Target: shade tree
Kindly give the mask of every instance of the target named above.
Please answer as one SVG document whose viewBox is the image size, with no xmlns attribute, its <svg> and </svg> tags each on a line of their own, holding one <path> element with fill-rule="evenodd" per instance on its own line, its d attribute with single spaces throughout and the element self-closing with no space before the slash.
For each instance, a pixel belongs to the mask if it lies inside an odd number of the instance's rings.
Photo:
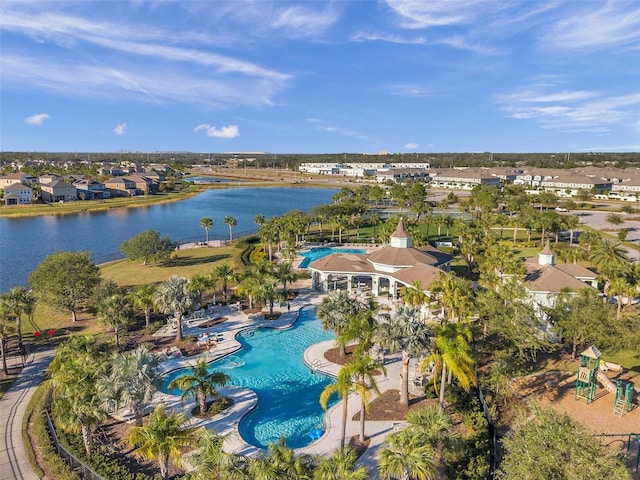
<svg viewBox="0 0 640 480">
<path fill-rule="evenodd" d="M 130 239 L 121 243 L 119 248 L 121 253 L 128 259 L 136 261 L 141 260 L 145 266 L 149 263 L 161 262 L 170 258 L 171 254 L 175 249 L 175 245 L 168 236 L 161 236 L 159 232 L 152 230 L 144 230 Z"/>
<path fill-rule="evenodd" d="M 48 256 L 36 268 L 29 276 L 29 283 L 35 296 L 39 303 L 49 306 L 59 311 L 71 314 L 73 322 L 77 321 L 77 314 L 87 303 L 91 296 L 93 290 L 100 280 L 100 272 L 97 266 L 91 261 L 89 253 L 85 252 L 59 252 Z"/>
</svg>

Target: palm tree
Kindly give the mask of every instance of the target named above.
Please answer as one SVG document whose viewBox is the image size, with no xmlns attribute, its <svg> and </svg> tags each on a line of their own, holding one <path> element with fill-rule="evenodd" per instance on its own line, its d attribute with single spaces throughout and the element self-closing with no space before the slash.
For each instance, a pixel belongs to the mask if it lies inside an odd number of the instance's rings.
<svg viewBox="0 0 640 480">
<path fill-rule="evenodd" d="M 229 215 L 224 217 L 223 223 L 227 225 L 229 229 L 229 241 L 233 241 L 232 227 L 236 226 L 237 225 L 237 221 L 233 216 Z"/>
<path fill-rule="evenodd" d="M 215 386 L 224 386 L 230 381 L 230 377 L 224 373 L 219 371 L 213 372 L 208 372 L 208 366 L 205 360 L 198 360 L 195 366 L 190 367 L 190 374 L 185 375 L 175 378 L 169 385 L 168 389 L 179 389 L 183 391 L 181 400 L 184 404 L 184 400 L 189 397 L 193 397 L 199 405 L 200 416 L 206 414 L 206 401 L 208 396 L 218 397 L 219 394 Z"/>
<path fill-rule="evenodd" d="M 408 425 L 406 430 L 419 437 L 422 443 L 430 445 L 437 451 L 436 460 L 439 464 L 443 461 L 442 454 L 445 442 L 458 437 L 451 431 L 454 425 L 451 417 L 434 406 L 429 406 L 416 410 L 410 410 L 407 414 L 406 418 Z"/>
<path fill-rule="evenodd" d="M 53 392 L 53 404 L 56 421 L 65 431 L 72 433 L 81 433 L 87 455 L 91 455 L 91 434 L 92 428 L 107 416 L 101 404 L 102 400 L 99 391 L 99 382 L 107 367 L 105 345 L 98 344 L 92 336 L 73 336 L 61 345 L 49 368 L 49 379 Z"/>
<path fill-rule="evenodd" d="M 147 346 L 139 346 L 131 354 L 117 354 L 113 357 L 111 370 L 108 376 L 101 378 L 99 387 L 103 398 L 104 405 L 112 411 L 122 405 L 128 407 L 134 414 L 137 425 L 142 425 L 142 417 L 145 409 L 151 402 L 161 383 L 161 378 L 158 370 L 159 362 L 158 358 L 151 354 Z"/>
<path fill-rule="evenodd" d="M 592 247 L 590 254 L 590 260 L 592 264 L 598 268 L 605 279 L 604 293 L 608 296 L 609 285 L 612 278 L 620 275 L 620 273 L 627 269 L 629 262 L 624 249 L 619 243 L 615 243 L 607 239 L 603 239 Z"/>
<path fill-rule="evenodd" d="M 350 447 L 335 450 L 329 458 L 320 457 L 317 465 L 313 473 L 313 480 L 367 480 L 369 477 L 369 469 L 363 465 L 357 466 L 355 463 L 357 459 L 356 452 Z"/>
<path fill-rule="evenodd" d="M 402 378 L 401 382 L 400 403 L 408 407 L 409 401 L 408 390 L 409 362 L 411 357 L 423 354 L 428 349 L 430 331 L 423 321 L 419 321 L 419 308 L 401 304 L 397 307 L 393 320 L 381 323 L 377 333 L 379 343 L 394 352 L 402 352 Z"/>
<path fill-rule="evenodd" d="M 358 303 L 350 299 L 348 294 L 343 291 L 335 290 L 330 292 L 323 300 L 318 308 L 317 313 L 318 317 L 321 321 L 324 330 L 332 330 L 336 335 L 336 340 L 339 345 L 341 355 L 346 355 L 346 344 L 341 334 L 344 330 L 348 328 L 350 322 L 359 312 Z"/>
<path fill-rule="evenodd" d="M 154 302 L 156 287 L 154 284 L 144 284 L 138 286 L 132 295 L 134 306 L 140 308 L 144 311 L 145 319 L 145 327 L 149 327 L 150 323 L 150 316 L 154 306 Z"/>
<path fill-rule="evenodd" d="M 454 275 L 443 272 L 432 284 L 432 291 L 438 294 L 438 298 L 441 305 L 447 310 L 449 321 L 452 322 L 456 320 L 462 321 L 466 315 L 470 312 L 472 304 L 473 292 L 472 286 L 470 281 Z"/>
<path fill-rule="evenodd" d="M 439 408 L 442 412 L 444 408 L 444 399 L 447 368 L 458 381 L 463 389 L 468 390 L 471 384 L 475 384 L 474 364 L 469 343 L 471 339 L 471 332 L 467 324 L 453 323 L 443 325 L 436 329 L 436 338 L 433 346 L 434 352 L 423 360 L 420 366 L 420 371 L 427 371 L 431 363 L 435 363 L 434 384 L 436 384 L 439 372 L 441 377 Z"/>
<path fill-rule="evenodd" d="M 23 287 L 11 288 L 10 292 L 3 295 L 3 302 L 12 314 L 15 320 L 18 337 L 18 345 L 22 347 L 22 314 L 32 312 L 35 305 L 35 299 L 29 290 Z"/>
<path fill-rule="evenodd" d="M 105 325 L 111 327 L 115 335 L 115 344 L 117 350 L 120 346 L 119 343 L 120 333 L 125 330 L 130 323 L 133 317 L 133 308 L 127 295 L 116 294 L 106 298 L 99 304 L 97 315 L 101 322 Z"/>
<path fill-rule="evenodd" d="M 208 234 L 209 230 L 213 227 L 213 220 L 209 217 L 204 217 L 200 219 L 199 225 L 205 230 L 206 238 L 206 244 L 208 244 L 208 240 L 209 240 Z"/>
<path fill-rule="evenodd" d="M 189 284 L 191 289 L 197 292 L 198 298 L 198 303 L 202 306 L 203 294 L 206 289 L 211 286 L 211 277 L 208 275 L 196 274 L 189 279 Z"/>
<path fill-rule="evenodd" d="M 274 305 L 276 301 L 283 300 L 283 296 L 278 290 L 275 282 L 269 281 L 264 281 L 259 287 L 256 297 L 257 300 L 262 301 L 269 307 L 269 315 L 273 318 Z"/>
<path fill-rule="evenodd" d="M 248 471 L 250 478 L 257 480 L 306 479 L 311 477 L 315 464 L 314 460 L 311 456 L 303 454 L 304 455 L 295 456 L 293 449 L 286 447 L 284 439 L 276 443 L 271 443 L 268 448 L 266 455 L 262 457 L 250 459 Z"/>
<path fill-rule="evenodd" d="M 386 368 L 379 362 L 373 359 L 367 354 L 359 353 L 351 364 L 349 364 L 348 369 L 358 387 L 356 391 L 361 399 L 360 422 L 360 441 L 365 443 L 365 416 L 369 406 L 369 395 L 371 391 L 376 394 L 380 394 L 373 372 L 380 369 L 386 376 Z"/>
<path fill-rule="evenodd" d="M 293 265 L 289 262 L 279 262 L 275 267 L 273 271 L 274 276 L 282 283 L 283 287 L 283 293 L 285 298 L 288 298 L 287 291 L 287 284 L 295 282 L 298 278 L 297 273 L 293 269 Z"/>
<path fill-rule="evenodd" d="M 188 463 L 189 471 L 188 479 L 193 480 L 209 480 L 213 478 L 223 480 L 244 480 L 246 477 L 246 457 L 238 455 L 225 453 L 222 448 L 224 441 L 224 437 L 217 434 L 206 428 L 203 428 L 198 431 L 198 449 L 183 463 Z"/>
<path fill-rule="evenodd" d="M 395 434 L 389 435 L 384 443 L 384 448 L 379 451 L 378 458 L 378 469 L 380 476 L 383 480 L 399 479 L 402 480 L 427 480 L 431 478 L 435 475 L 437 470 L 433 458 L 434 453 L 432 447 L 428 444 L 422 442 L 420 437 L 413 435 L 409 432 L 404 431 Z"/>
<path fill-rule="evenodd" d="M 168 416 L 163 406 L 158 406 L 151 415 L 149 422 L 146 426 L 133 427 L 127 439 L 129 445 L 137 448 L 136 453 L 139 457 L 149 460 L 156 460 L 160 469 L 161 478 L 167 478 L 169 462 L 181 459 L 183 455 L 183 449 L 194 445 L 196 440 L 195 428 L 181 428 L 187 419 L 184 415 L 172 413 Z"/>
<path fill-rule="evenodd" d="M 320 399 L 320 404 L 324 410 L 327 410 L 328 403 L 331 397 L 336 393 L 342 402 L 341 442 L 340 448 L 345 448 L 346 428 L 348 413 L 348 395 L 353 391 L 357 391 L 364 390 L 363 395 L 365 395 L 367 390 L 363 385 L 357 384 L 354 380 L 353 372 L 349 368 L 349 364 L 341 368 L 338 374 L 336 383 L 327 385 L 321 394 Z"/>
<path fill-rule="evenodd" d="M 8 340 L 10 336 L 11 330 L 12 317 L 4 303 L 0 301 L 0 353 L 2 357 L 2 361 L 3 373 L 7 376 L 9 375 L 7 363 L 6 346 Z"/>
<path fill-rule="evenodd" d="M 408 286 L 401 287 L 400 292 L 403 302 L 407 304 L 407 305 L 420 307 L 425 304 L 428 300 L 428 295 L 424 291 L 421 280 L 418 280 L 413 282 Z"/>
<path fill-rule="evenodd" d="M 154 302 L 156 306 L 162 313 L 169 314 L 174 314 L 177 324 L 176 341 L 182 341 L 182 318 L 185 311 L 189 311 L 199 307 L 197 292 L 191 289 L 187 278 L 174 275 L 159 286 L 155 293 Z"/>
<path fill-rule="evenodd" d="M 227 300 L 229 282 L 236 281 L 237 277 L 235 270 L 227 263 L 225 262 L 214 268 L 210 275 L 211 278 L 214 284 L 221 284 L 223 296 L 225 301 Z"/>
</svg>

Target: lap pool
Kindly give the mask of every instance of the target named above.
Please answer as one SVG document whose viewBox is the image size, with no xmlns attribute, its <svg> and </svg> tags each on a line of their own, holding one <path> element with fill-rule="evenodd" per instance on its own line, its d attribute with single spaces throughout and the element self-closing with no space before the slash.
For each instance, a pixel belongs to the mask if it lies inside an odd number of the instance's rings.
<svg viewBox="0 0 640 480">
<path fill-rule="evenodd" d="M 222 371 L 231 377 L 231 385 L 246 387 L 255 391 L 258 397 L 258 406 L 240 422 L 240 434 L 245 441 L 257 447 L 264 448 L 285 436 L 287 447 L 298 448 L 305 446 L 313 441 L 314 431 L 321 426 L 324 413 L 319 404 L 319 397 L 325 386 L 333 382 L 331 378 L 315 373 L 304 365 L 302 358 L 304 351 L 313 344 L 334 338 L 333 332 L 323 331 L 313 309 L 301 311 L 298 320 L 292 328 L 283 330 L 265 328 L 242 333 L 237 337 L 243 348 L 230 357 L 219 360 L 210 364 L 210 371 Z M 179 395 L 181 391 L 168 391 L 167 385 L 174 379 L 189 372 L 186 368 L 166 374 L 161 391 Z"/>
<path fill-rule="evenodd" d="M 362 254 L 366 253 L 366 249 L 350 248 L 343 248 L 321 247 L 313 248 L 306 252 L 301 252 L 300 255 L 304 258 L 300 265 L 300 268 L 307 268 L 310 262 L 317 260 L 331 254 L 338 253 L 347 253 Z"/>
</svg>

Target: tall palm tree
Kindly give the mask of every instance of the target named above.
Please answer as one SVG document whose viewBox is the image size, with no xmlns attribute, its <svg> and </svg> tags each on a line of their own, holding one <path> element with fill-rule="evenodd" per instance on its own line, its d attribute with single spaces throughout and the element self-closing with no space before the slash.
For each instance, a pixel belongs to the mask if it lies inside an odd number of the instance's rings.
<svg viewBox="0 0 640 480">
<path fill-rule="evenodd" d="M 191 289 L 197 292 L 198 302 L 201 306 L 203 302 L 203 295 L 206 289 L 211 286 L 211 278 L 209 275 L 197 274 L 189 278 L 189 285 Z"/>
<path fill-rule="evenodd" d="M 400 304 L 392 320 L 380 324 L 377 334 L 379 343 L 393 352 L 402 352 L 402 373 L 400 399 L 401 404 L 408 406 L 409 402 L 408 388 L 409 364 L 411 357 L 420 355 L 426 352 L 429 346 L 430 330 L 428 326 L 419 319 L 419 308 Z"/>
<path fill-rule="evenodd" d="M 194 428 L 183 428 L 182 425 L 188 420 L 184 415 L 172 413 L 168 416 L 163 406 L 158 406 L 151 415 L 149 422 L 146 426 L 137 426 L 132 429 L 127 439 L 128 444 L 136 449 L 135 453 L 140 457 L 148 460 L 156 460 L 158 464 L 162 478 L 167 478 L 169 462 L 181 459 L 183 455 L 183 449 L 194 446 L 197 438 Z"/>
<path fill-rule="evenodd" d="M 113 330 L 115 337 L 115 344 L 117 350 L 120 346 L 119 341 L 121 332 L 125 330 L 130 323 L 133 317 L 133 308 L 127 295 L 116 294 L 106 298 L 99 304 L 97 315 L 101 322 L 105 325 L 109 326 Z"/>
<path fill-rule="evenodd" d="M 157 288 L 154 299 L 154 302 L 158 310 L 166 314 L 174 314 L 177 324 L 176 341 L 182 341 L 182 318 L 185 311 L 193 310 L 199 307 L 197 292 L 191 289 L 187 278 L 174 275 L 169 279 L 164 282 Z"/>
<path fill-rule="evenodd" d="M 438 300 L 443 307 L 448 313 L 448 318 L 450 322 L 456 321 L 456 316 L 458 321 L 462 321 L 470 312 L 472 304 L 473 290 L 470 281 L 454 275 L 442 272 L 437 280 L 432 283 L 432 291 L 438 294 Z"/>
<path fill-rule="evenodd" d="M 367 467 L 363 465 L 357 466 L 355 463 L 357 459 L 356 452 L 350 447 L 335 450 L 330 457 L 320 457 L 317 465 L 313 473 L 313 480 L 367 480 L 369 477 L 369 471 Z"/>
<path fill-rule="evenodd" d="M 474 364 L 469 343 L 471 339 L 471 331 L 467 325 L 458 323 L 454 324 L 449 323 L 438 327 L 435 332 L 436 336 L 433 346 L 434 352 L 423 360 L 420 366 L 420 371 L 427 371 L 430 364 L 435 363 L 434 385 L 436 384 L 439 372 L 441 376 L 439 403 L 440 412 L 444 410 L 444 399 L 447 369 L 456 378 L 463 389 L 468 390 L 469 386 L 475 383 Z"/>
<path fill-rule="evenodd" d="M 233 216 L 229 215 L 228 215 L 224 217 L 223 223 L 227 225 L 229 229 L 229 240 L 233 242 L 233 238 L 232 227 L 233 227 L 237 225 L 237 221 Z"/>
<path fill-rule="evenodd" d="M 10 336 L 12 329 L 12 315 L 6 307 L 3 302 L 0 301 L 0 354 L 2 357 L 2 363 L 3 373 L 7 376 L 9 375 L 7 363 L 7 357 L 6 352 L 7 342 Z"/>
<path fill-rule="evenodd" d="M 23 287 L 17 287 L 11 289 L 9 292 L 3 295 L 3 302 L 12 314 L 15 320 L 18 337 L 18 345 L 22 346 L 22 315 L 25 313 L 32 312 L 35 305 L 35 299 L 29 290 Z"/>
<path fill-rule="evenodd" d="M 217 434 L 206 428 L 198 429 L 197 435 L 198 437 L 198 449 L 183 462 L 188 466 L 189 473 L 188 478 L 191 480 L 209 480 L 213 478 L 223 480 L 246 480 L 246 457 L 238 455 L 225 453 L 222 448 L 224 441 L 224 437 Z"/>
<path fill-rule="evenodd" d="M 206 411 L 206 401 L 208 396 L 218 397 L 219 394 L 215 386 L 224 386 L 230 381 L 230 377 L 224 373 L 219 371 L 209 372 L 207 364 L 205 360 L 198 360 L 195 366 L 190 367 L 190 373 L 186 375 L 178 377 L 169 384 L 169 389 L 178 389 L 183 390 L 181 401 L 183 402 L 187 397 L 194 397 L 196 403 L 199 403 L 199 407 L 200 415 L 204 415 Z"/>
<path fill-rule="evenodd" d="M 366 395 L 367 388 L 355 382 L 353 374 L 348 365 L 341 368 L 338 374 L 336 383 L 327 385 L 321 394 L 320 399 L 320 404 L 324 410 L 326 410 L 330 399 L 336 393 L 342 402 L 341 440 L 340 448 L 345 448 L 346 428 L 348 413 L 348 397 L 351 392 L 363 390 L 363 395 Z"/>
<path fill-rule="evenodd" d="M 351 364 L 349 364 L 348 369 L 358 387 L 356 393 L 361 397 L 360 424 L 360 441 L 365 443 L 365 419 L 366 413 L 369 408 L 369 397 L 372 392 L 376 394 L 380 394 L 373 372 L 377 370 L 382 371 L 386 376 L 386 368 L 379 362 L 373 359 L 367 354 L 359 353 Z"/>
<path fill-rule="evenodd" d="M 109 375 L 101 378 L 99 388 L 103 398 L 103 402 L 106 407 L 113 410 L 122 405 L 126 406 L 133 412 L 137 425 L 142 425 L 142 417 L 145 409 L 151 402 L 161 383 L 161 379 L 158 368 L 159 364 L 158 358 L 151 354 L 147 346 L 139 346 L 131 354 L 115 354 Z"/>
<path fill-rule="evenodd" d="M 605 280 L 604 293 L 608 295 L 609 286 L 612 278 L 619 276 L 628 268 L 629 260 L 623 247 L 619 243 L 615 243 L 610 240 L 603 238 L 600 242 L 596 243 L 591 249 L 589 257 L 592 264 L 598 268 Z"/>
<path fill-rule="evenodd" d="M 210 274 L 213 283 L 217 285 L 220 284 L 221 286 L 224 299 L 226 302 L 228 295 L 228 287 L 230 282 L 236 281 L 237 277 L 236 271 L 227 263 L 225 262 L 214 268 Z"/>
<path fill-rule="evenodd" d="M 205 230 L 206 238 L 206 244 L 208 244 L 209 239 L 208 234 L 209 230 L 213 228 L 213 220 L 209 217 L 204 217 L 200 219 L 199 226 L 203 228 Z"/>
<path fill-rule="evenodd" d="M 389 435 L 384 443 L 384 447 L 378 452 L 378 470 L 380 477 L 384 480 L 398 479 L 401 480 L 427 480 L 433 477 L 437 471 L 435 463 L 433 459 L 434 452 L 432 447 L 428 444 L 422 442 L 420 437 L 413 435 L 409 432 L 404 431 L 395 434 Z"/>
<path fill-rule="evenodd" d="M 154 307 L 154 302 L 156 287 L 154 284 L 144 284 L 138 286 L 132 295 L 134 306 L 140 308 L 144 311 L 145 319 L 145 327 L 149 327 L 151 313 Z"/>
</svg>

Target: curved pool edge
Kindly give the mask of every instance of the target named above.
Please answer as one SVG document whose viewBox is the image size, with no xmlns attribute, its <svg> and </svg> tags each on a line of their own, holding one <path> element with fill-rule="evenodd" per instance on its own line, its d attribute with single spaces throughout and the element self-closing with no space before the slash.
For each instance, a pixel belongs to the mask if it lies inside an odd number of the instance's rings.
<svg viewBox="0 0 640 480">
<path fill-rule="evenodd" d="M 233 413 L 233 422 L 222 429 L 218 427 L 219 421 L 227 418 L 231 413 L 227 414 L 223 412 L 215 417 L 204 419 L 189 416 L 191 426 L 210 428 L 219 434 L 225 436 L 223 447 L 225 452 L 248 456 L 253 456 L 264 453 L 266 449 L 250 444 L 243 438 L 240 432 L 240 425 L 244 418 L 257 408 L 259 401 L 258 396 L 254 390 L 244 387 L 229 386 L 217 389 L 222 395 L 228 396 L 234 400 L 234 405 L 230 408 Z M 292 312 L 282 313 L 278 320 L 268 320 L 264 319 L 257 321 L 246 318 L 251 324 L 242 325 L 234 329 L 224 331 L 231 337 L 226 341 L 232 343 L 222 351 L 216 351 L 214 356 L 209 352 L 192 357 L 184 358 L 176 365 L 161 372 L 161 377 L 179 370 L 187 369 L 195 365 L 198 360 L 205 359 L 208 364 L 221 360 L 241 350 L 242 346 L 237 337 L 245 332 L 265 328 L 277 330 L 286 330 L 291 328 L 295 325 L 304 309 L 317 307 L 317 303 L 305 303 Z M 325 367 L 321 370 L 314 367 L 313 359 L 309 360 L 307 356 L 308 352 L 317 352 L 317 346 L 322 345 L 321 358 L 324 358 L 324 352 L 335 340 L 329 340 L 312 345 L 304 351 L 302 360 L 304 365 L 312 371 L 336 379 L 340 365 L 334 364 L 337 368 L 335 372 Z M 301 453 L 326 439 L 331 427 L 327 415 L 335 409 L 337 404 L 328 409 L 323 415 L 324 435 L 305 446 L 293 450 L 297 453 Z M 180 403 L 180 396 L 159 391 L 164 405 Z M 189 411 L 195 405 L 195 401 L 191 400 L 183 405 Z M 249 396 L 254 400 L 246 403 L 244 396 Z"/>
</svg>

